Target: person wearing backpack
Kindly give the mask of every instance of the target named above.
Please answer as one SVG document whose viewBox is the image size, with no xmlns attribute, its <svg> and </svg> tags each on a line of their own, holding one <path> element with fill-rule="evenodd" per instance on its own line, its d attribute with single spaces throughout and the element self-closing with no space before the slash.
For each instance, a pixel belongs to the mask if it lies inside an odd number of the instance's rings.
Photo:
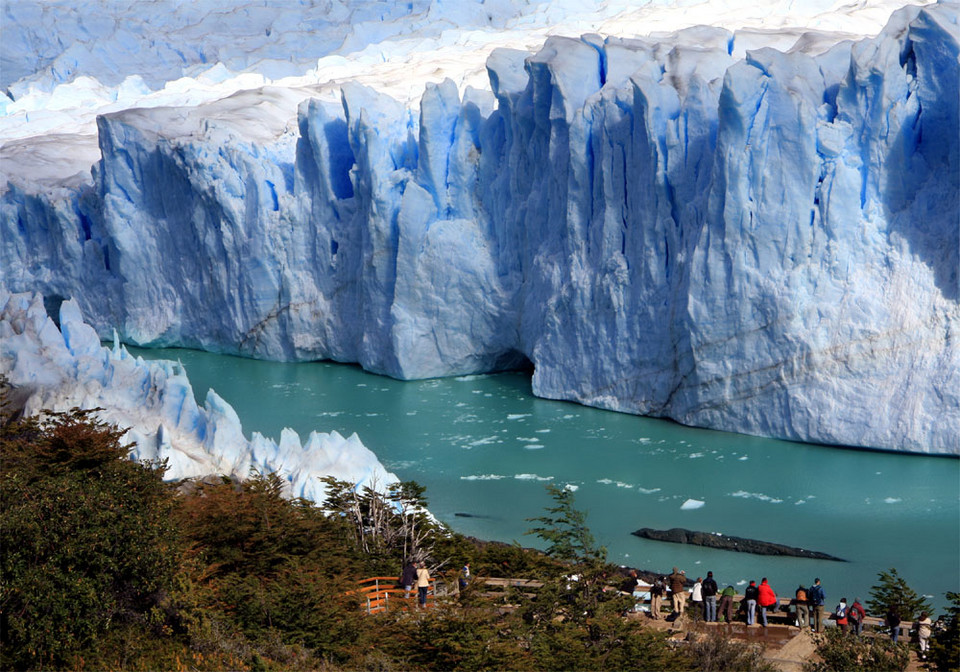
<svg viewBox="0 0 960 672">
<path fill-rule="evenodd" d="M 846 598 L 841 598 L 840 602 L 835 609 L 834 616 L 838 626 L 840 627 L 842 633 L 846 634 L 848 626 L 848 608 Z"/>
<path fill-rule="evenodd" d="M 805 588 L 801 584 L 796 591 L 795 595 L 794 604 L 796 612 L 796 625 L 802 629 L 809 626 L 809 611 L 807 593 Z"/>
<path fill-rule="evenodd" d="M 816 578 L 814 584 L 807 593 L 809 603 L 811 608 L 811 627 L 813 632 L 823 632 L 823 621 L 825 597 L 825 593 L 820 583 L 820 579 Z"/>
<path fill-rule="evenodd" d="M 848 610 L 848 618 L 853 628 L 855 635 L 860 636 L 863 628 L 863 623 L 866 616 L 865 611 L 858 598 L 855 598 L 853 603 Z"/>
</svg>

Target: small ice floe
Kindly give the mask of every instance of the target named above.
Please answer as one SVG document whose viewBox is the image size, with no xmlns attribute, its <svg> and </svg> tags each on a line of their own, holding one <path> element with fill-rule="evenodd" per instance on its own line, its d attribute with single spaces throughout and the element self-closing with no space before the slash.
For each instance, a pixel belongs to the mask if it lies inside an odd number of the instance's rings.
<svg viewBox="0 0 960 672">
<path fill-rule="evenodd" d="M 568 483 L 564 485 L 564 489 L 571 492 L 576 492 L 579 488 L 579 486 L 574 484 L 572 484 Z"/>
<path fill-rule="evenodd" d="M 761 493 L 752 493 L 741 490 L 730 494 L 729 496 L 747 499 L 754 499 L 771 503 L 783 503 L 782 499 L 775 498 Z"/>
<path fill-rule="evenodd" d="M 507 419 L 512 421 L 521 420 L 525 418 L 530 417 L 531 414 L 508 414 Z"/>
<path fill-rule="evenodd" d="M 883 501 L 888 504 L 894 504 L 899 503 L 903 500 L 900 498 L 890 497 L 886 497 Z"/>
<path fill-rule="evenodd" d="M 683 510 L 692 510 L 701 508 L 705 505 L 704 501 L 690 498 L 684 501 L 680 508 Z"/>
<path fill-rule="evenodd" d="M 497 474 L 481 474 L 479 475 L 475 475 L 461 476 L 459 480 L 475 481 L 500 480 L 506 478 L 505 476 Z"/>
<path fill-rule="evenodd" d="M 738 461 L 745 461 L 749 460 L 749 457 L 745 455 L 738 458 Z"/>
<path fill-rule="evenodd" d="M 540 476 L 536 474 L 529 474 L 525 473 L 523 474 L 515 474 L 514 478 L 518 480 L 528 480 L 545 481 L 549 481 L 553 480 L 553 477 L 546 477 Z"/>
</svg>

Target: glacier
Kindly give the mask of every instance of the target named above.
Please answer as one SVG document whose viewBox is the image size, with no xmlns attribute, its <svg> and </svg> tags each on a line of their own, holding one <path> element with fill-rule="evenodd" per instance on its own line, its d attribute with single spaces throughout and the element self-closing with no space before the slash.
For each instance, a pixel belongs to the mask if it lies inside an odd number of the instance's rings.
<svg viewBox="0 0 960 672">
<path fill-rule="evenodd" d="M 253 473 L 279 475 L 287 495 L 323 503 L 326 488 L 321 479 L 329 475 L 351 483 L 359 490 L 366 487 L 383 492 L 399 478 L 387 471 L 355 433 L 346 439 L 337 432 L 312 432 L 303 444 L 295 430 L 283 429 L 278 443 L 255 432 L 247 441 L 235 410 L 211 389 L 202 407 L 197 404 L 190 382 L 181 364 L 164 360 L 147 361 L 133 356 L 117 341 L 112 348 L 103 347 L 95 330 L 85 323 L 76 302 L 66 301 L 59 306 L 58 325 L 48 314 L 41 294 L 11 293 L 0 288 L 0 368 L 12 389 L 9 401 L 28 417 L 41 411 L 66 412 L 75 408 L 95 409 L 100 420 L 127 430 L 124 439 L 132 445 L 131 458 L 143 461 L 165 461 L 168 481 L 222 475 L 243 481 Z"/>
<path fill-rule="evenodd" d="M 556 17 L 543 5 L 504 2 L 498 29 L 472 2 L 451 17 L 461 28 L 450 38 L 437 3 L 418 4 L 411 23 L 381 21 L 387 35 L 432 40 L 459 58 L 465 40 L 482 44 L 482 67 L 453 72 L 428 60 L 364 78 L 388 59 L 384 43 L 348 44 L 361 31 L 325 35 L 302 60 L 319 59 L 310 77 L 292 77 L 302 63 L 279 65 L 275 82 L 244 70 L 244 59 L 188 65 L 201 87 L 158 98 L 156 82 L 100 71 L 98 80 L 74 78 L 61 57 L 44 60 L 42 77 L 9 83 L 0 151 L 0 283 L 10 292 L 38 292 L 49 302 L 77 307 L 100 336 L 148 346 L 179 346 L 284 361 L 332 359 L 401 379 L 459 375 L 533 365 L 533 394 L 717 429 L 807 442 L 940 454 L 960 455 L 960 224 L 959 5 L 943 0 L 888 11 L 879 33 L 866 37 L 831 28 L 769 29 L 693 25 L 669 32 L 621 33 L 581 31 L 574 36 L 544 33 L 515 47 L 490 37 L 515 30 L 532 6 L 545 23 Z M 58 119 L 57 96 L 80 100 L 86 112 L 70 133 Z M 124 107 L 118 101 L 139 91 L 143 105 Z M 391 49 L 413 53 L 417 48 L 402 39 Z M 228 95 L 215 84 L 233 81 Z"/>
</svg>

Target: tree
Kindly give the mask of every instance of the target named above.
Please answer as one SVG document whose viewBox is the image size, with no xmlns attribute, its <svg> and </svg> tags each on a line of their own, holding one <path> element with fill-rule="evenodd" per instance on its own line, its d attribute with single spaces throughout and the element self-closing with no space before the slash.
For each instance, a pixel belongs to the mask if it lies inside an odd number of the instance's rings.
<svg viewBox="0 0 960 672">
<path fill-rule="evenodd" d="M 867 611 L 875 616 L 882 617 L 891 609 L 895 610 L 903 621 L 914 621 L 921 611 L 932 612 L 932 608 L 928 600 L 915 592 L 898 573 L 894 567 L 888 571 L 882 571 L 878 573 L 878 583 L 873 586 L 870 591 L 870 599 L 866 602 Z"/>
<path fill-rule="evenodd" d="M 598 610 L 611 609 L 621 612 L 632 604 L 632 599 L 621 597 L 618 591 L 605 592 L 605 585 L 609 571 L 614 570 L 606 562 L 606 548 L 596 545 L 594 538 L 586 524 L 586 514 L 574 508 L 574 495 L 572 490 L 548 484 L 547 491 L 557 504 L 546 509 L 549 515 L 527 519 L 541 524 L 525 532 L 538 536 L 549 544 L 545 554 L 569 564 L 576 574 L 541 591 L 536 605 L 528 605 L 528 619 L 545 622 L 559 616 L 580 622 L 595 615 Z M 613 601 L 617 603 L 601 607 L 603 603 Z M 553 591 L 552 599 L 548 599 L 548 591 Z"/>
<path fill-rule="evenodd" d="M 0 504 L 3 514 L 0 524 L 0 641 L 2 645 L 2 667 L 65 666 L 79 652 L 112 630 L 133 625 L 159 634 L 170 630 L 171 617 L 169 601 L 179 564 L 180 537 L 170 515 L 173 501 L 162 478 L 166 466 L 161 463 L 141 464 L 128 459 L 129 447 L 121 442 L 124 432 L 95 419 L 94 411 L 75 411 L 5 422 L 2 435 L 0 486 Z"/>
<path fill-rule="evenodd" d="M 954 592 L 947 592 L 946 596 L 950 603 L 945 615 L 938 620 L 939 627 L 935 627 L 931 640 L 930 659 L 937 670 L 944 672 L 960 669 L 960 593 Z"/>
<path fill-rule="evenodd" d="M 606 548 L 596 546 L 594 538 L 586 524 L 586 513 L 574 509 L 574 492 L 570 489 L 549 484 L 546 489 L 557 505 L 545 509 L 551 515 L 529 518 L 528 522 L 537 522 L 542 524 L 529 530 L 525 534 L 533 534 L 548 542 L 547 554 L 560 560 L 570 562 L 582 567 L 602 565 L 606 563 Z"/>
</svg>

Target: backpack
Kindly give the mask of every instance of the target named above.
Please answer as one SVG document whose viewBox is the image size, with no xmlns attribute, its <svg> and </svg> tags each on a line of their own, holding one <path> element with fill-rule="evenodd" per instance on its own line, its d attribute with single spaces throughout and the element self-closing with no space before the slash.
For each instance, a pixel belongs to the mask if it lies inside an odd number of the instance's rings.
<svg viewBox="0 0 960 672">
<path fill-rule="evenodd" d="M 841 603 L 837 608 L 836 612 L 836 616 L 838 620 L 846 617 L 846 609 Z"/>
<path fill-rule="evenodd" d="M 807 600 L 807 595 L 805 590 L 799 589 L 796 594 L 796 599 L 798 604 L 806 604 Z"/>
</svg>

